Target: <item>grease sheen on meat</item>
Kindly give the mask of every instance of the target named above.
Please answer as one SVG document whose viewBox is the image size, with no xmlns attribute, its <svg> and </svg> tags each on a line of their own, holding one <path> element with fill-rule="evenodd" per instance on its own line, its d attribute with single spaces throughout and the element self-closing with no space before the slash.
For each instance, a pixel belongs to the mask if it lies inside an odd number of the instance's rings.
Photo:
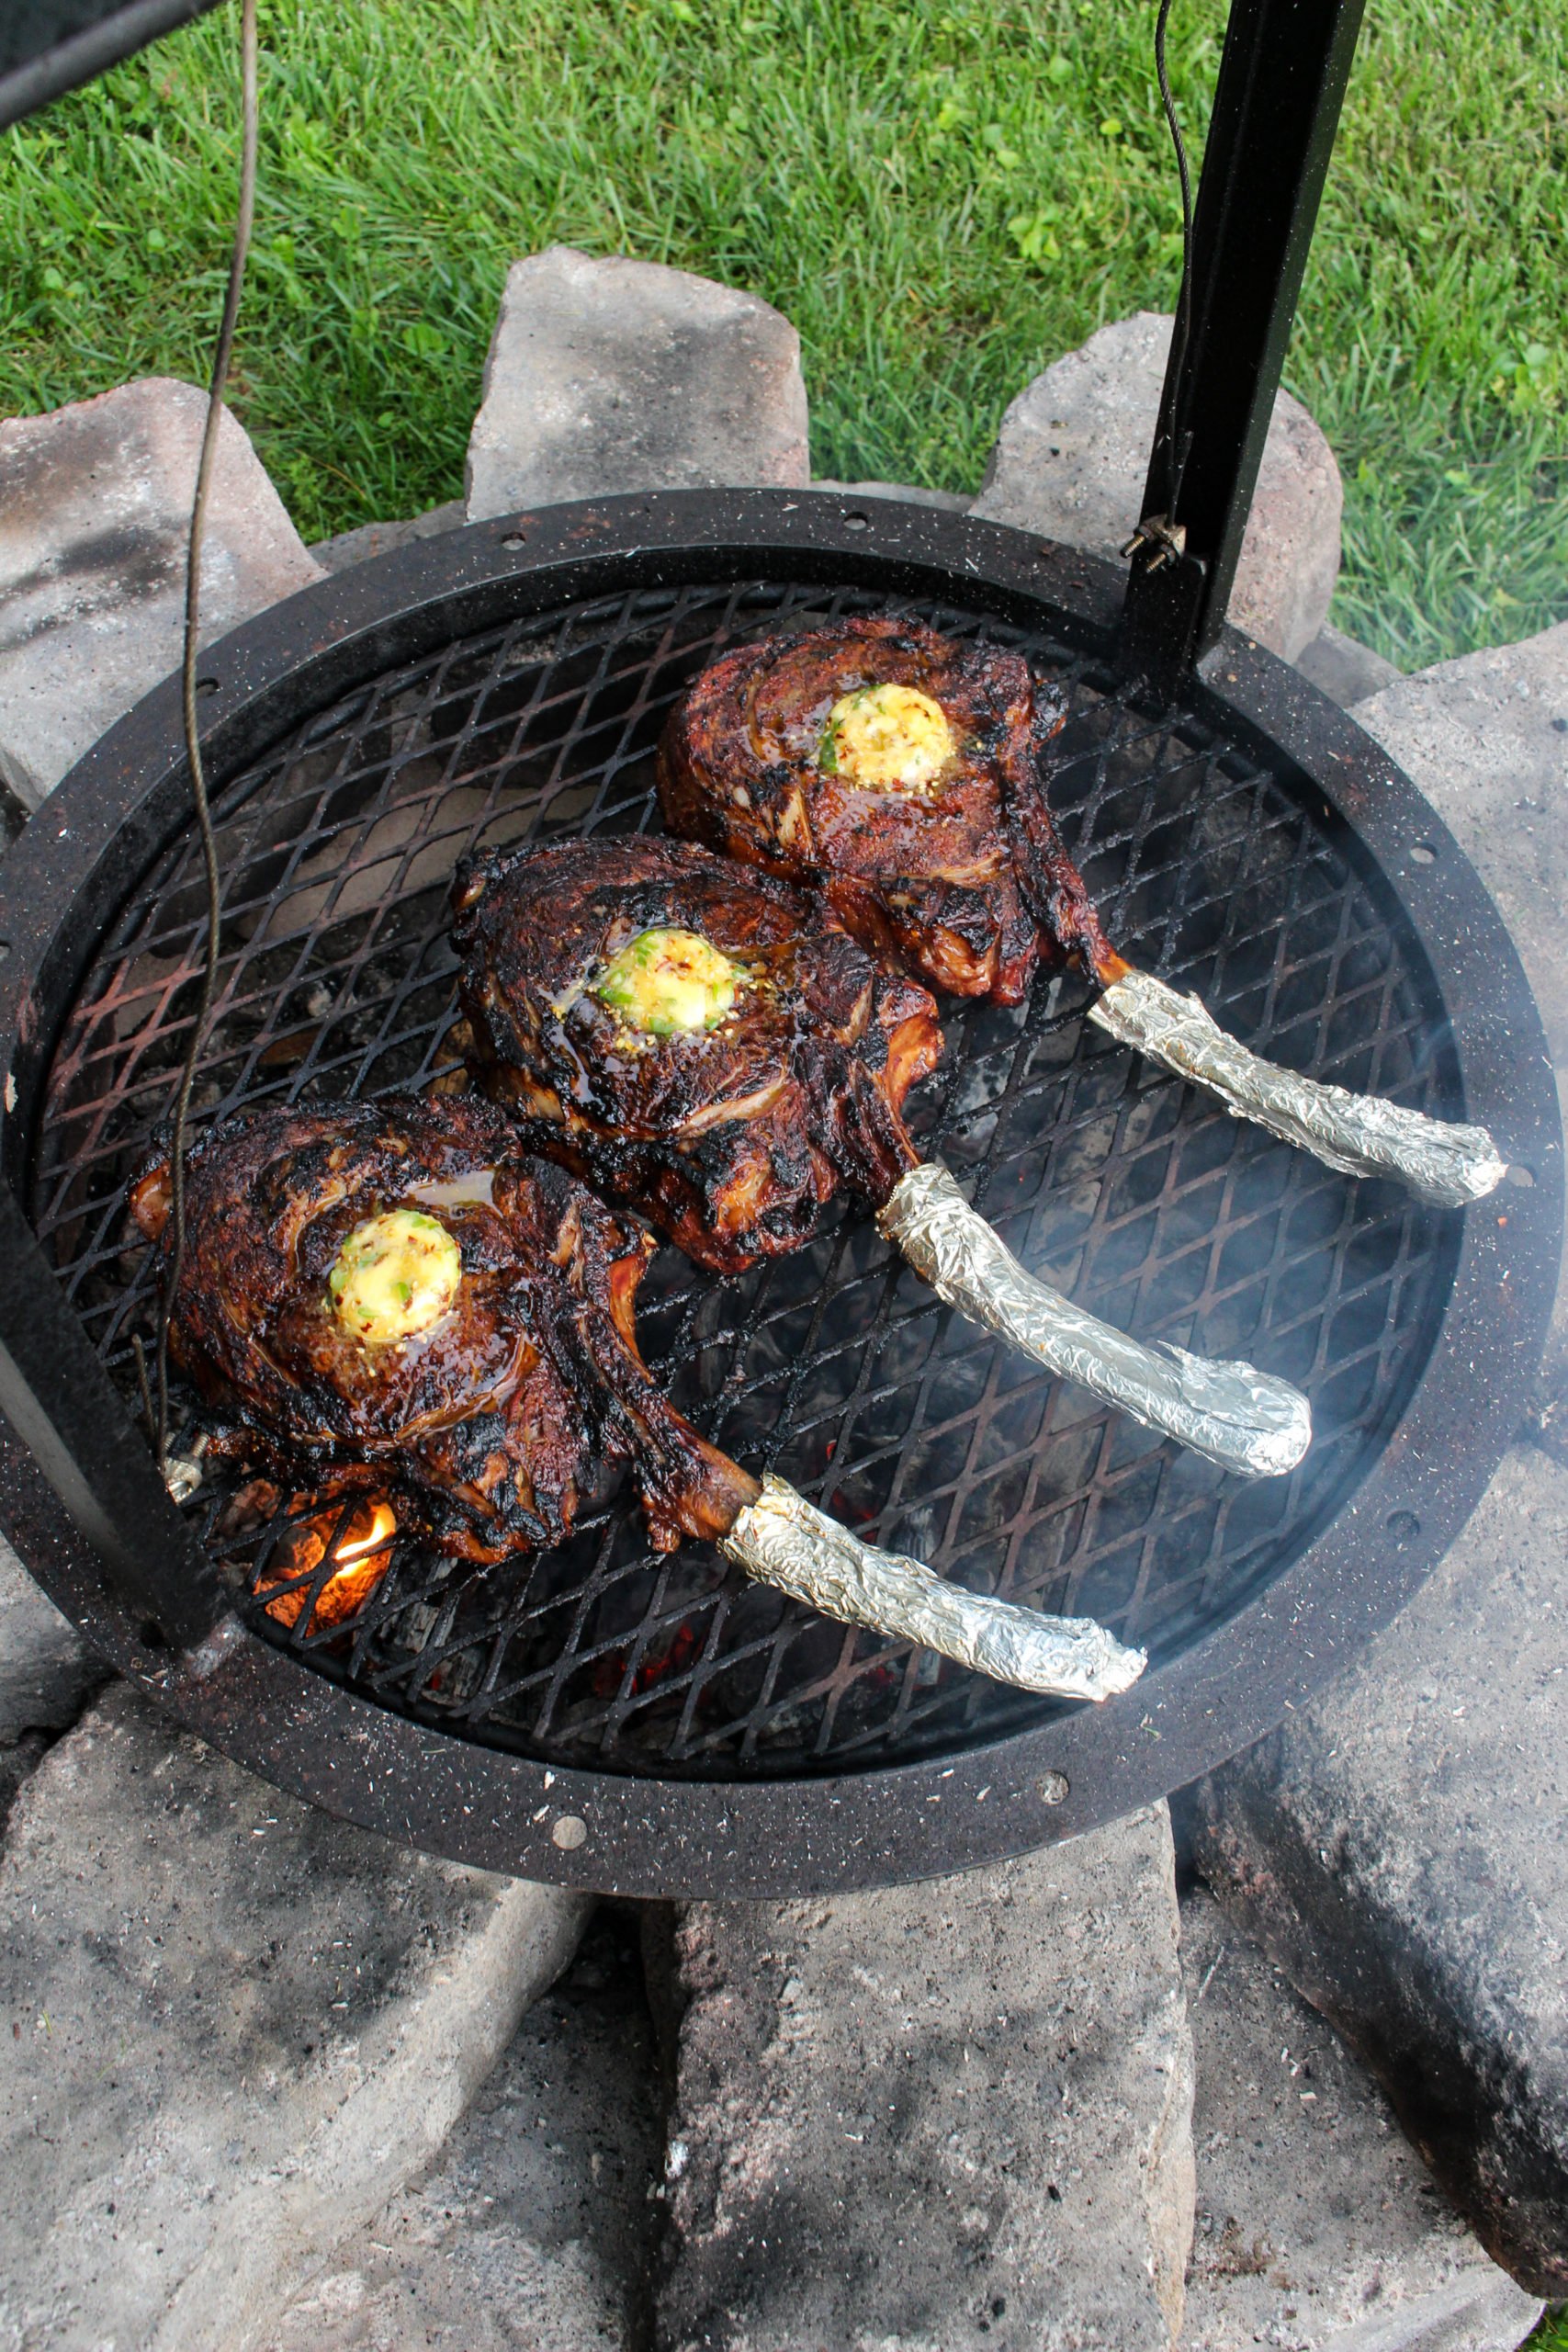
<svg viewBox="0 0 1568 2352">
<path fill-rule="evenodd" d="M 310 1108 L 272 1108 L 217 1123 L 186 1155 L 185 1258 L 171 1317 L 171 1351 L 203 1398 L 214 1452 L 321 1492 L 393 1485 L 410 1497 L 437 1547 L 482 1562 L 558 1542 L 570 1527 L 581 1494 L 614 1464 L 633 1460 L 657 1545 L 722 1532 L 756 1489 L 676 1415 L 642 1364 L 634 1336 L 635 1294 L 652 1246 L 558 1167 L 524 1155 L 506 1119 L 485 1102 L 395 1096 Z M 425 1328 L 378 1341 L 341 1307 L 373 1242 L 400 1247 L 411 1230 L 428 1247 L 430 1227 L 440 1232 L 441 1283 L 427 1301 Z M 156 1161 L 133 1191 L 133 1214 L 169 1263 L 167 1165 Z M 395 1301 L 421 1314 L 415 1283 L 394 1283 Z"/>
<path fill-rule="evenodd" d="M 1035 688 L 1023 658 L 1002 648 L 952 639 L 915 621 L 876 616 L 750 644 L 723 656 L 700 675 L 671 718 L 660 748 L 660 794 L 665 820 L 675 832 L 774 873 L 824 889 L 846 927 L 874 951 L 893 955 L 931 985 L 954 994 L 1019 1002 L 1041 952 L 1040 930 L 1020 894 L 1006 813 L 1043 737 L 1061 722 L 1062 707 Z"/>
<path fill-rule="evenodd" d="M 934 1066 L 942 1044 L 932 999 L 917 982 L 882 968 L 846 932 L 822 899 L 683 842 L 602 837 L 479 859 L 458 876 L 454 934 L 463 958 L 460 986 L 476 1068 L 487 1090 L 516 1116 L 525 1141 L 562 1159 L 614 1197 L 632 1202 L 696 1261 L 727 1272 L 801 1246 L 840 1186 L 880 1202 L 916 1158 L 899 1115 L 909 1087 Z"/>
</svg>

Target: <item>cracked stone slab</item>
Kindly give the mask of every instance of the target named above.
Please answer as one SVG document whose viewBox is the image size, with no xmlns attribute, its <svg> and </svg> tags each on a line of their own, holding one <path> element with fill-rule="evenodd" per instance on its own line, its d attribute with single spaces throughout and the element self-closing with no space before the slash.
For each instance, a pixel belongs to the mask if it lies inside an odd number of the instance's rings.
<svg viewBox="0 0 1568 2352">
<path fill-rule="evenodd" d="M 48 413 L 0 422 L 0 775 L 28 807 L 35 807 L 100 735 L 182 662 L 186 537 L 208 396 L 176 379 L 149 378 Z M 202 571 L 203 637 L 207 642 L 323 575 L 303 545 L 243 427 L 224 412 L 209 503 Z"/>
<path fill-rule="evenodd" d="M 569 247 L 556 245 L 514 263 L 509 272 L 468 451 L 467 509 L 469 521 L 575 499 L 645 490 L 721 486 L 806 486 L 809 481 L 807 400 L 796 331 L 782 314 L 754 297 L 685 271 L 628 258 L 595 259 Z"/>
<path fill-rule="evenodd" d="M 458 498 L 409 518 L 373 521 L 352 528 L 312 545 L 308 552 L 324 571 L 334 573 L 346 571 L 366 560 L 461 526 L 467 518 L 464 502 Z"/>
<path fill-rule="evenodd" d="M 401 2190 L 263 2332 L 257 2352 L 411 2352 L 413 2346 L 446 2346 L 459 2352 L 572 2352 L 645 2342 L 656 2207 L 650 2200 L 663 2147 L 663 2084 L 642 1988 L 634 1926 L 623 1912 L 600 1912 L 569 1973 L 530 2011 L 489 2080 L 428 2172 Z"/>
<path fill-rule="evenodd" d="M 148 2352 L 247 2352 L 277 2306 L 434 2155 L 515 2030 L 524 2009 L 568 1961 L 584 1920 L 583 1899 L 415 1856 L 283 1796 L 172 1725 L 122 1684 L 50 1752 L 17 1802 L 0 1875 L 0 2347 L 97 2352 L 109 2344 Z"/>
<path fill-rule="evenodd" d="M 910 1888 L 793 1903 L 688 1906 L 679 1917 L 675 1958 L 683 2009 L 666 2165 L 670 2245 L 656 2340 L 673 2352 L 1151 2352 L 1175 2338 L 1192 2220 L 1191 2062 L 1179 1965 L 1169 1819 L 1163 1804 L 1088 1837 L 1021 1860 Z"/>
<path fill-rule="evenodd" d="M 1540 2306 L 1492 2261 L 1430 2181 L 1375 2084 L 1250 1940 L 1229 1925 L 1210 1894 L 1198 1887 L 1181 1904 L 1182 1956 L 1194 2049 L 1196 2088 L 1192 2125 L 1197 2180 L 1197 2222 L 1188 2278 L 1181 2352 L 1248 2352 L 1259 2343 L 1283 2352 L 1515 2352 L 1539 2319 Z"/>
<path fill-rule="evenodd" d="M 974 514 L 1119 560 L 1139 519 L 1173 322 L 1160 313 L 1141 312 L 1100 329 L 1083 346 L 1055 361 L 1019 393 L 1007 411 Z M 1324 627 L 1338 571 L 1343 493 L 1337 466 L 1325 436 L 1303 405 L 1281 390 L 1276 401 L 1229 608 L 1229 619 L 1263 644 L 1293 662 Z"/>
</svg>

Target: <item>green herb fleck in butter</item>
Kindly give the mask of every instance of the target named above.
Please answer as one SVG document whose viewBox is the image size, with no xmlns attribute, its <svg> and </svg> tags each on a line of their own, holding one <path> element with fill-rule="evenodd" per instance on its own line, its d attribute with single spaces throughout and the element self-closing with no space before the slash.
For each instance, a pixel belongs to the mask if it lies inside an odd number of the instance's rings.
<svg viewBox="0 0 1568 2352">
<path fill-rule="evenodd" d="M 369 1347 L 389 1344 L 417 1335 L 435 1323 L 451 1307 L 462 1277 L 461 1254 L 457 1241 L 438 1219 L 421 1211 L 404 1209 L 382 1213 L 360 1223 L 345 1238 L 328 1278 L 328 1307 L 351 1336 Z"/>
<path fill-rule="evenodd" d="M 941 705 L 919 690 L 893 683 L 866 686 L 840 697 L 829 713 L 818 752 L 819 767 L 860 789 L 915 793 L 930 788 L 956 749 L 953 729 Z"/>
<path fill-rule="evenodd" d="M 739 968 L 699 934 L 680 928 L 650 928 L 637 934 L 604 967 L 592 985 L 592 993 L 632 1027 L 655 1037 L 716 1029 L 731 1010 L 743 976 Z"/>
</svg>

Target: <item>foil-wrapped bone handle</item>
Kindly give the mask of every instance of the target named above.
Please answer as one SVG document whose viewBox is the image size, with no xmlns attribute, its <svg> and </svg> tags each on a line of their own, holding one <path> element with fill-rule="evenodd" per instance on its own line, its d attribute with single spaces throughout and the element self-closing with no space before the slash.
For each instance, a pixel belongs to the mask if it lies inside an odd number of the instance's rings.
<svg viewBox="0 0 1568 2352">
<path fill-rule="evenodd" d="M 1295 1387 L 1243 1362 L 1210 1361 L 1172 1345 L 1147 1346 L 1100 1320 L 1030 1274 L 965 1199 L 946 1168 L 928 1163 L 907 1172 L 878 1214 L 877 1224 L 940 1296 L 969 1317 L 994 1329 L 1061 1375 L 1229 1470 L 1254 1476 L 1282 1475 L 1299 1463 L 1311 1440 L 1310 1406 Z"/>
<path fill-rule="evenodd" d="M 752 1577 L 777 1587 L 829 1617 L 919 1645 L 994 1679 L 1033 1691 L 1100 1701 L 1131 1686 L 1145 1668 L 1145 1653 L 1124 1645 L 1094 1620 L 1055 1617 L 951 1584 L 917 1561 L 865 1544 L 816 1509 L 786 1483 L 769 1473 L 758 1499 L 743 1508 L 718 1548 Z"/>
<path fill-rule="evenodd" d="M 1200 1001 L 1147 974 L 1131 969 L 1111 983 L 1089 1009 L 1089 1018 L 1115 1036 L 1216 1095 L 1235 1116 L 1249 1119 L 1344 1174 L 1394 1176 L 1428 1201 L 1457 1207 L 1485 1196 L 1502 1181 L 1506 1166 L 1488 1131 L 1478 1126 L 1440 1122 L 1385 1101 L 1302 1076 L 1264 1060 L 1220 1028 Z"/>
</svg>

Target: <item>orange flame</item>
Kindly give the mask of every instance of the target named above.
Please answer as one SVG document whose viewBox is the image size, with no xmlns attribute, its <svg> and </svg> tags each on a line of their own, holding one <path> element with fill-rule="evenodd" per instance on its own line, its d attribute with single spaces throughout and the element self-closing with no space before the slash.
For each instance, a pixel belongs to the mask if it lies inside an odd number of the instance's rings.
<svg viewBox="0 0 1568 2352">
<path fill-rule="evenodd" d="M 387 1545 L 395 1533 L 397 1523 L 395 1512 L 389 1503 L 378 1498 L 371 1505 L 369 1526 L 361 1535 L 353 1532 L 354 1523 L 334 1550 L 333 1558 L 341 1566 L 344 1566 Z"/>
<path fill-rule="evenodd" d="M 398 1526 L 395 1510 L 383 1497 L 358 1503 L 331 1555 L 336 1566 L 319 1593 L 310 1617 L 310 1631 L 323 1632 L 350 1621 L 367 1601 L 390 1564 L 390 1546 Z M 290 1630 L 299 1623 L 310 1598 L 311 1582 L 339 1519 L 335 1510 L 298 1523 L 281 1545 L 274 1565 L 256 1588 L 258 1595 L 287 1585 L 265 1603 L 267 1614 Z"/>
</svg>

